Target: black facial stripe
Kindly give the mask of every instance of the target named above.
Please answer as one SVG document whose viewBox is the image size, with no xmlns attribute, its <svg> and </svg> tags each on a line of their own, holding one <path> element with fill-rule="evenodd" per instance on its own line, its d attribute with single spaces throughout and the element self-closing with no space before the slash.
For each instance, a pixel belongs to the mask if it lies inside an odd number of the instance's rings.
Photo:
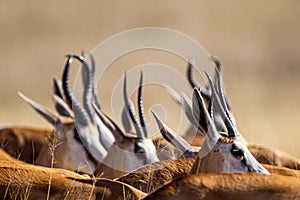
<svg viewBox="0 0 300 200">
<path fill-rule="evenodd" d="M 249 166 L 245 157 L 242 159 L 242 163 L 247 167 L 248 171 L 248 172 L 252 172 L 253 170 L 253 168 Z"/>
<path fill-rule="evenodd" d="M 74 128 L 74 139 L 80 143 L 81 144 L 82 144 L 81 140 L 79 136 L 76 128 Z"/>
</svg>

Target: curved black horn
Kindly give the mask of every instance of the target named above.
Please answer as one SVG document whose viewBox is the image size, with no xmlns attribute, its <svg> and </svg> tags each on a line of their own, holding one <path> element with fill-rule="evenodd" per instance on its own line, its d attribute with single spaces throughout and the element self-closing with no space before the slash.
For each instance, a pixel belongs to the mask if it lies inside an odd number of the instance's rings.
<svg viewBox="0 0 300 200">
<path fill-rule="evenodd" d="M 145 118 L 143 102 L 142 95 L 143 79 L 143 75 L 142 70 L 140 74 L 140 79 L 138 93 L 138 108 L 140 121 L 141 127 L 142 125 L 143 132 L 145 136 L 145 137 L 149 137 L 149 133 L 148 132 Z"/>
<path fill-rule="evenodd" d="M 63 91 L 65 95 L 67 104 L 68 104 L 71 109 L 72 107 L 72 101 L 70 93 L 71 93 L 71 89 L 69 81 L 69 76 L 70 64 L 71 64 L 73 59 L 73 55 L 67 55 L 68 58 L 66 63 L 64 69 L 62 76 L 62 85 Z"/>
<path fill-rule="evenodd" d="M 216 67 L 216 71 L 218 71 L 222 76 L 222 65 L 220 59 L 216 56 L 211 56 L 212 61 L 215 63 Z M 230 99 L 225 96 L 225 95 L 224 93 L 224 97 L 228 110 L 232 109 L 231 108 L 231 103 Z M 216 75 L 217 76 L 218 76 L 217 72 Z M 217 89 L 219 90 L 218 87 Z"/>
<path fill-rule="evenodd" d="M 94 56 L 91 54 L 90 53 L 91 67 L 91 78 L 92 88 L 94 99 L 95 104 L 100 110 L 101 108 L 100 99 L 97 91 L 97 87 L 95 86 L 97 86 L 96 77 L 96 68 Z"/>
<path fill-rule="evenodd" d="M 136 130 L 138 139 L 139 138 L 144 138 L 145 136 L 142 129 L 140 122 L 138 121 L 134 111 L 134 109 L 128 97 L 127 90 L 127 80 L 126 71 L 124 74 L 123 95 L 124 99 L 125 102 L 125 105 L 132 121 Z"/>
<path fill-rule="evenodd" d="M 211 58 L 214 63 L 215 63 L 216 67 L 219 71 L 221 71 L 221 67 L 222 69 L 221 64 L 221 63 L 220 59 L 216 56 L 212 55 Z"/>
<path fill-rule="evenodd" d="M 74 57 L 82 63 L 82 70 L 84 70 L 86 75 L 86 79 L 84 85 L 83 104 L 84 107 L 89 116 L 92 123 L 95 124 L 96 120 L 96 114 L 92 106 L 93 95 L 92 93 L 91 74 L 86 58 L 82 56 L 78 56 L 74 55 Z"/>
<path fill-rule="evenodd" d="M 63 75 L 63 88 L 67 101 L 68 104 L 71 103 L 70 107 L 74 112 L 76 122 L 82 125 L 86 126 L 91 123 L 90 122 L 88 115 L 75 97 L 73 93 L 70 88 L 69 83 L 69 77 L 68 79 L 69 69 L 71 64 L 73 60 L 74 55 L 70 55 L 66 56 L 68 57 L 67 63 L 64 70 Z"/>
<path fill-rule="evenodd" d="M 234 125 L 230 119 L 228 117 L 223 107 L 220 99 L 218 95 L 211 79 L 209 75 L 205 72 L 206 75 L 209 81 L 210 87 L 211 87 L 212 95 L 213 95 L 215 99 L 216 105 L 219 109 L 221 115 L 224 120 L 226 126 L 228 130 L 228 133 L 229 137 L 236 137 L 238 133 Z"/>
<path fill-rule="evenodd" d="M 187 74 L 187 78 L 189 82 L 192 87 L 192 88 L 196 88 L 195 87 L 199 89 L 201 93 L 201 94 L 204 98 L 208 100 L 210 97 L 210 91 L 203 87 L 202 87 L 200 83 L 195 79 L 193 71 L 194 66 L 191 62 L 190 60 L 188 63 Z"/>
<path fill-rule="evenodd" d="M 231 116 L 230 118 L 229 110 L 227 106 L 225 94 L 222 84 L 222 76 L 218 69 L 216 67 L 215 71 L 216 69 L 216 76 L 217 74 L 216 80 L 217 78 L 216 83 L 217 85 L 216 86 L 219 93 L 219 98 L 220 96 L 221 103 L 228 118 L 232 121 Z"/>
</svg>

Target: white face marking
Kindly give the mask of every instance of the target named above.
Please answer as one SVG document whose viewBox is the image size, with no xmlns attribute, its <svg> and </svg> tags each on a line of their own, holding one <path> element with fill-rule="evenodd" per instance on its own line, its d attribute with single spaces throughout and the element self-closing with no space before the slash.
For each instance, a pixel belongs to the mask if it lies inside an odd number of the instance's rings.
<svg viewBox="0 0 300 200">
<path fill-rule="evenodd" d="M 106 150 L 110 148 L 113 144 L 115 141 L 115 139 L 112 133 L 111 132 L 98 116 L 96 116 L 96 121 L 98 129 L 99 135 L 100 136 L 99 139 L 105 148 Z"/>
<path fill-rule="evenodd" d="M 76 126 L 78 134 L 80 138 L 82 143 L 85 147 L 91 154 L 92 156 L 100 162 L 107 156 L 107 152 L 101 143 L 100 143 L 98 130 L 96 126 L 92 125 L 85 127 L 78 125 L 80 126 Z"/>
<path fill-rule="evenodd" d="M 248 170 L 247 166 L 239 159 L 238 159 L 232 155 L 231 151 L 232 147 L 232 144 L 218 144 L 219 146 L 219 153 L 222 155 L 223 159 L 223 165 L 222 172 L 228 173 L 231 172 L 247 172 Z"/>
<path fill-rule="evenodd" d="M 153 163 L 154 162 L 158 162 L 159 160 L 156 153 L 156 149 L 151 139 L 152 138 L 143 138 L 142 141 L 138 141 L 138 145 L 143 149 L 144 149 L 144 152 L 141 153 L 141 157 L 143 157 L 143 159 L 142 159 L 145 164 Z"/>
<path fill-rule="evenodd" d="M 106 165 L 113 169 L 119 170 L 127 173 L 137 169 L 147 164 L 148 164 L 159 161 L 159 160 L 156 154 L 156 150 L 154 145 L 151 139 L 147 138 L 142 138 L 144 139 L 136 139 L 139 141 L 135 141 L 133 138 L 131 142 L 130 140 L 130 145 L 125 148 L 127 149 L 123 149 L 116 145 L 114 145 L 109 149 L 108 154 L 108 155 L 102 163 Z"/>
<path fill-rule="evenodd" d="M 249 151 L 247 147 L 238 139 L 234 139 L 233 143 L 225 144 L 218 141 L 215 148 L 219 148 L 219 152 L 222 156 L 223 160 L 223 165 L 222 172 L 254 172 L 266 174 L 270 173 L 261 165 L 258 162 Z"/>
</svg>

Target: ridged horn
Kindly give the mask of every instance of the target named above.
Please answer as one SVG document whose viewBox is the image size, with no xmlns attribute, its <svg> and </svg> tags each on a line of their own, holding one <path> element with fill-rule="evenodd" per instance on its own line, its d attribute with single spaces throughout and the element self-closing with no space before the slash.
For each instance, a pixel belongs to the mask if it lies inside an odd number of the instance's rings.
<svg viewBox="0 0 300 200">
<path fill-rule="evenodd" d="M 209 75 L 205 72 L 205 74 L 207 77 L 208 78 L 212 93 L 213 97 L 214 96 L 216 104 L 215 104 L 219 110 L 219 112 L 224 120 L 226 126 L 228 130 L 228 133 L 229 137 L 236 137 L 237 135 L 237 131 L 234 125 L 231 120 L 230 120 L 226 114 L 226 113 L 223 107 L 220 99 L 218 95 L 211 79 Z"/>
<path fill-rule="evenodd" d="M 203 87 L 201 85 L 196 79 L 194 76 L 193 70 L 194 66 L 191 61 L 192 60 L 189 60 L 187 70 L 187 78 L 189 82 L 192 87 L 192 88 L 196 88 L 195 87 L 199 89 L 201 93 L 201 94 L 205 99 L 209 100 L 210 98 L 210 91 Z"/>
<path fill-rule="evenodd" d="M 138 138 L 144 138 L 145 136 L 143 132 L 143 130 L 139 121 L 138 121 L 132 104 L 128 97 L 127 90 L 127 76 L 125 71 L 124 76 L 123 92 L 124 102 L 125 100 L 125 105 L 132 121 L 134 125 L 136 132 Z"/>
<path fill-rule="evenodd" d="M 211 58 L 214 63 L 215 63 L 216 67 L 216 69 L 220 72 L 218 73 L 222 74 L 222 64 L 220 60 L 217 56 L 212 55 Z M 231 102 L 229 98 L 226 97 L 228 96 L 224 96 L 225 100 L 228 110 L 230 110 L 232 106 L 231 107 Z"/>
<path fill-rule="evenodd" d="M 62 86 L 64 94 L 65 94 L 66 102 L 71 109 L 72 107 L 72 99 L 70 93 L 71 93 L 71 89 L 69 81 L 69 76 L 70 64 L 71 64 L 73 59 L 73 55 L 67 55 L 68 58 L 63 71 L 62 78 Z"/>
<path fill-rule="evenodd" d="M 206 134 L 205 139 L 199 152 L 197 155 L 198 155 L 198 157 L 202 158 L 208 154 L 217 142 L 219 140 L 220 136 L 214 123 L 214 122 L 209 115 L 208 111 L 205 104 L 200 92 L 198 89 L 199 88 L 194 88 L 193 93 L 193 99 L 195 106 L 197 106 L 202 107 L 198 109 L 202 111 L 203 111 L 203 119 L 204 117 L 207 124 L 207 130 Z"/>
<path fill-rule="evenodd" d="M 92 92 L 91 75 L 90 71 L 86 58 L 82 56 L 78 56 L 74 55 L 74 58 L 78 60 L 82 63 L 82 67 L 83 73 L 85 76 L 84 90 L 83 99 L 83 106 L 86 111 L 87 112 L 92 124 L 95 124 L 96 122 L 96 114 L 92 106 L 93 96 Z"/>
<path fill-rule="evenodd" d="M 96 106 L 100 109 L 101 109 L 101 105 L 99 96 L 97 90 L 96 73 L 96 68 L 94 56 L 91 54 L 90 53 L 91 67 L 91 77 L 92 89 L 94 98 L 94 102 Z"/>
<path fill-rule="evenodd" d="M 138 91 L 138 107 L 140 122 L 141 125 L 143 130 L 144 136 L 148 138 L 149 136 L 149 135 L 146 123 L 144 111 L 143 100 L 142 96 L 143 80 L 143 75 L 142 70 L 140 74 L 140 79 Z"/>
</svg>

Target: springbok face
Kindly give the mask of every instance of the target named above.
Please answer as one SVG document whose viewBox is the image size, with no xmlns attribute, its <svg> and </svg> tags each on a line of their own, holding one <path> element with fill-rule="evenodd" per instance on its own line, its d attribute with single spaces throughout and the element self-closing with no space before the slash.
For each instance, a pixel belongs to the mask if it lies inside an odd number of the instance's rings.
<svg viewBox="0 0 300 200">
<path fill-rule="evenodd" d="M 192 169 L 191 173 L 207 173 L 224 172 L 222 173 L 231 172 L 253 172 L 260 173 L 269 174 L 267 170 L 257 162 L 257 161 L 249 151 L 245 145 L 241 142 L 240 138 L 232 138 L 225 135 L 219 138 L 217 142 L 212 148 L 209 153 L 203 157 L 201 156 L 196 156 L 196 160 Z"/>
<path fill-rule="evenodd" d="M 123 125 L 125 120 L 125 131 L 129 131 L 131 128 L 130 119 L 133 124 L 135 129 L 135 133 L 125 133 L 118 129 L 121 135 L 122 135 L 122 139 L 118 140 L 108 151 L 108 155 L 104 161 L 95 172 L 96 176 L 101 174 L 105 177 L 115 178 L 120 176 L 125 173 L 132 171 L 144 165 L 155 162 L 159 161 L 159 160 L 156 154 L 156 149 L 148 133 L 145 120 L 143 108 L 142 95 L 142 83 L 143 77 L 141 73 L 141 75 L 138 93 L 138 107 L 140 120 L 137 119 L 133 106 L 131 102 L 128 97 L 127 90 L 127 81 L 126 74 L 125 72 L 124 79 L 123 95 L 125 103 L 125 109 L 123 113 Z M 101 112 L 95 104 L 94 107 L 101 119 Z M 117 127 L 114 123 L 113 126 Z"/>
<path fill-rule="evenodd" d="M 139 156 L 137 156 L 144 164 L 148 164 L 150 163 L 159 161 L 159 160 L 156 154 L 156 149 L 149 134 L 147 129 L 145 117 L 144 112 L 142 96 L 143 75 L 141 71 L 141 73 L 139 86 L 138 93 L 138 103 L 139 117 L 140 121 L 138 121 L 136 116 L 131 102 L 128 97 L 127 92 L 127 87 L 126 74 L 125 72 L 124 81 L 124 86 L 123 90 L 125 105 L 129 114 L 130 117 L 134 125 L 137 137 L 134 143 L 134 152 Z"/>
<path fill-rule="evenodd" d="M 212 92 L 212 96 L 211 98 L 213 102 L 209 102 L 216 107 L 211 109 L 218 113 L 222 122 L 225 126 L 226 132 L 222 132 L 217 129 L 215 122 L 210 116 L 200 92 L 197 88 L 194 89 L 193 94 L 193 116 L 195 120 L 202 129 L 206 130 L 204 143 L 196 156 L 196 160 L 192 169 L 191 173 L 224 172 L 254 172 L 268 174 L 270 173 L 262 167 L 254 158 L 247 148 L 245 141 L 239 133 L 238 133 L 236 128 L 228 113 L 228 110 L 221 85 L 219 82 L 220 78 L 217 79 L 217 90 L 215 87 L 209 76 L 207 74 Z M 174 136 L 174 133 L 159 120 L 157 116 L 155 116 L 157 122 L 163 136 L 168 139 L 185 154 L 190 153 L 193 157 L 194 149 L 179 136 Z M 219 76 L 218 71 L 217 74 Z"/>
</svg>

